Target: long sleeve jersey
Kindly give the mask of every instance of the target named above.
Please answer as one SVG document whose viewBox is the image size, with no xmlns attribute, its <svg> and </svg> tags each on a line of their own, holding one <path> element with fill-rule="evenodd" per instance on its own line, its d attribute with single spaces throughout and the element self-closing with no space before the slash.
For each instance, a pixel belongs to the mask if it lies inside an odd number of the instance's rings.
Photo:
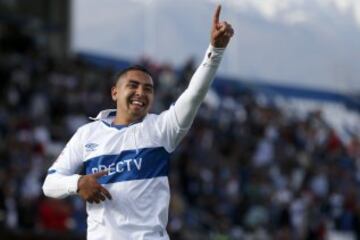
<svg viewBox="0 0 360 240">
<path fill-rule="evenodd" d="M 93 122 L 84 125 L 78 129 L 49 170 L 43 186 L 44 194 L 50 197 L 63 198 L 69 195 L 76 194 L 78 181 L 81 176 L 76 172 L 82 167 L 87 175 L 101 171 L 108 171 L 107 175 L 97 179 L 112 195 L 112 200 L 106 200 L 98 204 L 94 203 L 87 203 L 88 224 L 87 239 L 169 239 L 166 229 L 170 197 L 170 192 L 168 180 L 169 159 L 171 154 L 188 131 L 203 100 L 213 80 L 225 49 L 215 48 L 210 45 L 202 62 L 192 77 L 188 87 L 171 107 L 160 114 L 147 114 L 142 121 L 128 126 L 119 127 L 111 125 L 116 115 L 115 109 L 101 111 Z"/>
</svg>

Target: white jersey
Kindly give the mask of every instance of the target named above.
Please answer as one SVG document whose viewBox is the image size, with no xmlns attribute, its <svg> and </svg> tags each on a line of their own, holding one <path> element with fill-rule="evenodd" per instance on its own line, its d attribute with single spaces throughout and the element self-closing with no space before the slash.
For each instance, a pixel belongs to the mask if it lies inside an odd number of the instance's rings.
<svg viewBox="0 0 360 240">
<path fill-rule="evenodd" d="M 48 196 L 60 198 L 76 193 L 79 175 L 75 173 L 83 166 L 86 174 L 90 174 L 105 170 L 109 173 L 97 180 L 112 194 L 112 200 L 106 200 L 98 204 L 94 203 L 87 203 L 88 223 L 87 239 L 169 239 L 166 229 L 170 196 L 168 177 L 170 155 L 189 129 L 197 111 L 211 83 L 222 55 L 223 49 L 216 49 L 210 46 L 204 61 L 194 75 L 188 88 L 179 98 L 175 104 L 159 115 L 149 114 L 140 122 L 127 126 L 112 126 L 117 110 L 105 110 L 99 113 L 95 121 L 80 127 L 68 143 L 58 158 L 50 168 L 43 187 L 44 193 Z"/>
</svg>

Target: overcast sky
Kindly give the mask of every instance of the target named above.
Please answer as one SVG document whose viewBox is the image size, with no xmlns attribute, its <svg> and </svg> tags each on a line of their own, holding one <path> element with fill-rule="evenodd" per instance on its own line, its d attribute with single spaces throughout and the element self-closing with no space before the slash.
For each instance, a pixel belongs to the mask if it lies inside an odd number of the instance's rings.
<svg viewBox="0 0 360 240">
<path fill-rule="evenodd" d="M 190 57 L 194 57 L 199 63 L 209 43 L 209 34 L 211 19 L 216 3 L 221 3 L 223 7 L 221 18 L 231 23 L 235 30 L 235 36 L 227 50 L 219 74 L 244 78 L 250 81 L 258 80 L 272 83 L 320 88 L 344 92 L 360 92 L 360 0 L 226 0 L 222 1 L 208 0 L 184 0 L 180 1 L 162 0 L 73 0 L 73 9 L 72 46 L 75 51 L 89 52 L 124 59 L 135 60 L 144 55 L 148 55 L 160 63 L 167 62 L 179 67 Z"/>
</svg>

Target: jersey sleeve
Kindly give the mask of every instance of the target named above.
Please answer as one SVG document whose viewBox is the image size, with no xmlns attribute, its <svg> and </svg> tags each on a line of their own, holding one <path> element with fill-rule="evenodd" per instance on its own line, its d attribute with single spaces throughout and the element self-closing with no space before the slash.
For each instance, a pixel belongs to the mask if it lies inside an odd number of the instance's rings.
<svg viewBox="0 0 360 240">
<path fill-rule="evenodd" d="M 63 198 L 69 195 L 76 193 L 77 189 L 77 183 L 80 175 L 75 173 L 79 168 L 83 162 L 83 158 L 81 142 L 81 135 L 79 129 L 73 136 L 67 144 L 61 153 L 49 169 L 45 180 L 43 186 L 43 191 L 46 196 L 57 198 Z"/>
<path fill-rule="evenodd" d="M 154 129 L 151 131 L 155 133 L 155 138 L 159 144 L 163 146 L 166 150 L 166 151 L 170 153 L 174 151 L 178 144 L 188 131 L 190 127 L 186 128 L 187 127 L 181 127 L 177 119 L 174 104 L 169 109 L 161 113 L 154 121 L 153 125 Z"/>
<path fill-rule="evenodd" d="M 190 128 L 198 110 L 208 91 L 215 76 L 217 70 L 222 58 L 223 53 L 225 49 L 221 48 L 215 48 L 210 45 L 206 52 L 205 56 L 202 62 L 195 72 L 191 79 L 188 87 L 180 96 L 175 103 L 170 108 L 159 115 L 155 122 L 156 131 L 160 134 L 158 138 L 168 152 L 173 152 Z"/>
</svg>

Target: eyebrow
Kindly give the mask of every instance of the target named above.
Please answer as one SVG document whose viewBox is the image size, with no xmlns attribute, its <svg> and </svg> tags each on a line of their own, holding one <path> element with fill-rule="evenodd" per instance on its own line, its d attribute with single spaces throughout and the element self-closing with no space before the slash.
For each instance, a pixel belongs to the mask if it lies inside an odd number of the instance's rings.
<svg viewBox="0 0 360 240">
<path fill-rule="evenodd" d="M 142 84 L 138 81 L 134 80 L 129 80 L 129 83 L 140 84 Z M 143 84 L 147 87 L 149 87 L 154 88 L 153 84 L 147 83 Z"/>
</svg>

